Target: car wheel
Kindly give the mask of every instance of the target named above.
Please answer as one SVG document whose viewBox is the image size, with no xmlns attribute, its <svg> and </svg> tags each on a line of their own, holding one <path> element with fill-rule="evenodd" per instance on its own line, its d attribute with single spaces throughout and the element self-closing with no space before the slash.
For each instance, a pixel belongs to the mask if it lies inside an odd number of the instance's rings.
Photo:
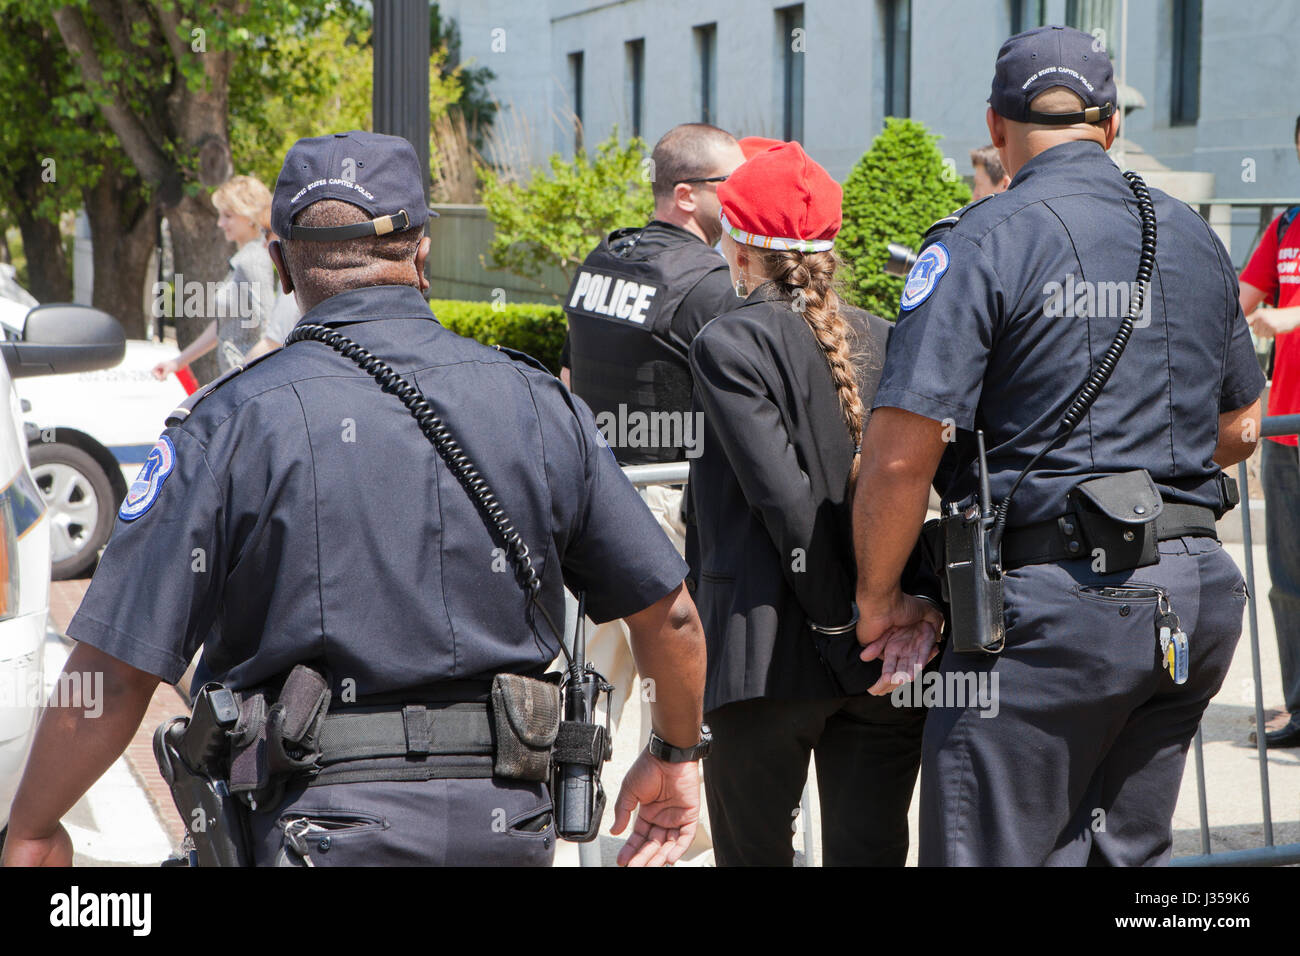
<svg viewBox="0 0 1300 956">
<path fill-rule="evenodd" d="M 114 499 L 110 481 L 100 465 L 87 452 L 66 443 L 52 442 L 30 444 L 29 453 L 32 474 L 49 510 L 52 540 L 52 578 L 57 581 L 78 577 L 93 568 L 112 531 L 114 510 Z"/>
</svg>

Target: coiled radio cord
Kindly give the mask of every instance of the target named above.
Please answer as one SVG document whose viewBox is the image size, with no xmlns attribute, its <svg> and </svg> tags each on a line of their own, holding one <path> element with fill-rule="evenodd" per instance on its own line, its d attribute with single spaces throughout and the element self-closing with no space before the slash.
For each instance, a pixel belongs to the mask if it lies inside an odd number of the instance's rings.
<svg viewBox="0 0 1300 956">
<path fill-rule="evenodd" d="M 1056 434 L 1030 461 L 1015 479 L 1008 493 L 995 510 L 995 518 L 989 541 L 991 550 L 1000 569 L 1000 542 L 1004 532 L 1011 500 L 1022 481 L 1044 455 L 1072 432 L 1086 414 L 1111 376 L 1132 334 L 1137 317 L 1142 313 L 1155 262 L 1157 231 L 1157 223 L 1153 204 L 1148 188 L 1138 173 L 1130 170 L 1123 174 L 1136 198 L 1141 224 L 1141 250 L 1136 282 L 1130 300 L 1128 313 L 1122 321 L 1113 341 L 1063 413 Z"/>
<path fill-rule="evenodd" d="M 285 339 L 286 347 L 296 342 L 310 340 L 322 343 L 350 360 L 377 381 L 383 390 L 396 396 L 415 419 L 419 427 L 475 504 L 498 539 L 515 570 L 517 580 L 524 591 L 528 607 L 539 611 L 567 659 L 571 672 L 577 667 L 563 639 L 540 600 L 541 580 L 532 564 L 528 547 L 513 525 L 486 479 L 481 475 L 462 447 L 417 387 L 372 353 L 340 332 L 321 325 L 297 325 Z"/>
</svg>

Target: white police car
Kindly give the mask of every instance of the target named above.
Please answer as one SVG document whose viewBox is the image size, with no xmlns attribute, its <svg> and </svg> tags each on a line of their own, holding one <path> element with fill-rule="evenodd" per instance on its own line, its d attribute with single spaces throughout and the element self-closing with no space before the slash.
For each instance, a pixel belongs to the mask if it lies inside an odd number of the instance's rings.
<svg viewBox="0 0 1300 956">
<path fill-rule="evenodd" d="M 6 326 L 0 346 L 0 401 L 8 405 L 8 414 L 0 413 L 0 828 L 7 822 L 9 807 L 28 753 L 43 694 L 43 644 L 47 626 L 51 561 L 51 516 L 28 462 L 28 447 L 22 402 L 13 386 L 14 379 L 68 372 L 81 372 L 117 365 L 124 354 L 125 340 L 119 323 L 101 311 L 74 305 L 49 305 L 30 308 L 5 286 L 13 277 L 0 271 L 0 324 Z"/>
<path fill-rule="evenodd" d="M 175 357 L 175 347 L 156 342 L 127 340 L 123 360 L 112 367 L 92 367 L 71 374 L 26 376 L 13 383 L 25 411 L 26 437 L 32 473 L 50 511 L 54 581 L 78 577 L 91 571 L 112 530 L 116 513 L 130 485 L 156 441 L 168 413 L 185 399 L 187 392 L 175 375 L 160 383 L 150 373 L 157 363 Z M 0 327 L 6 340 L 20 337 L 30 306 L 36 303 L 24 291 L 0 277 Z"/>
</svg>

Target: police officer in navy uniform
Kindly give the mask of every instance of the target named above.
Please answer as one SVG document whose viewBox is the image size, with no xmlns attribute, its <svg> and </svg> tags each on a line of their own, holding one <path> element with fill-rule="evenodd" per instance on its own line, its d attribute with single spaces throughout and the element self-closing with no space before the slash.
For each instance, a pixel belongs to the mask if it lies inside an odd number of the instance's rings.
<svg viewBox="0 0 1300 956">
<path fill-rule="evenodd" d="M 962 514 L 977 490 L 975 432 L 983 431 L 992 501 L 1001 504 L 1035 454 L 1049 449 L 1025 475 L 1007 510 L 1001 550 L 1005 643 L 1000 653 L 958 653 L 948 640 L 940 664 L 942 701 L 926 722 L 922 768 L 920 856 L 921 864 L 1160 864 L 1170 860 L 1172 818 L 1189 744 L 1203 712 L 1225 677 L 1240 632 L 1245 596 L 1242 577 L 1215 537 L 1215 521 L 1235 500 L 1221 470 L 1244 459 L 1254 449 L 1263 381 L 1239 306 L 1233 266 L 1213 231 L 1189 207 L 1152 188 L 1157 249 L 1145 304 L 1127 346 L 1085 417 L 1061 439 L 1057 423 L 1113 341 L 1130 305 L 1142 250 L 1141 203 L 1106 153 L 1119 125 L 1111 62 L 1086 33 L 1047 26 L 1008 39 L 999 53 L 988 114 L 990 132 L 1013 182 L 1008 190 L 968 206 L 932 227 L 906 284 L 867 435 L 855 510 L 861 641 L 865 658 L 881 657 L 893 685 L 914 677 L 938 648 L 919 624 L 935 612 L 898 591 L 899 571 L 922 526 L 930 481 Z M 1150 530 L 1151 561 L 1117 571 L 1117 547 L 1093 548 L 1079 516 L 1089 519 L 1087 534 L 1142 547 Z M 995 713 L 948 690 L 980 683 L 998 696 Z M 1151 476 L 1150 500 L 1132 502 L 1143 469 Z M 1110 501 L 1099 488 L 1123 490 Z"/>
<path fill-rule="evenodd" d="M 79 642 L 66 667 L 105 673 L 105 711 L 98 720 L 64 708 L 46 711 L 13 810 L 5 862 L 69 863 L 72 845 L 58 821 L 130 741 L 159 680 L 176 682 L 200 644 L 211 677 L 240 692 L 285 681 L 296 665 L 309 664 L 329 680 L 329 720 L 349 713 L 397 713 L 407 738 L 404 755 L 338 763 L 352 775 L 286 780 L 280 799 L 251 813 L 251 844 L 257 864 L 549 864 L 555 849 L 552 801 L 546 783 L 494 777 L 491 751 L 452 752 L 461 730 L 443 712 L 481 713 L 494 674 L 539 676 L 562 649 L 541 618 L 563 621 L 565 587 L 583 591 L 594 619 L 627 618 L 639 666 L 658 686 L 653 712 L 657 757 L 644 752 L 628 774 L 616 808 L 616 832 L 640 809 L 620 863 L 672 863 L 690 843 L 698 816 L 703 642 L 698 616 L 683 584 L 686 567 L 601 442 L 589 409 L 532 360 L 459 337 L 436 322 L 423 297 L 427 214 L 416 152 L 401 138 L 354 131 L 301 140 L 290 150 L 274 194 L 275 256 L 286 293 L 295 290 L 307 324 L 342 332 L 415 383 L 492 488 L 531 556 L 542 587 L 535 614 L 479 508 L 398 399 L 347 358 L 319 341 L 299 341 L 223 378 L 175 414 L 122 507 L 113 537 L 68 633 Z M 629 534 L 642 543 L 634 552 L 621 546 Z"/>
</svg>

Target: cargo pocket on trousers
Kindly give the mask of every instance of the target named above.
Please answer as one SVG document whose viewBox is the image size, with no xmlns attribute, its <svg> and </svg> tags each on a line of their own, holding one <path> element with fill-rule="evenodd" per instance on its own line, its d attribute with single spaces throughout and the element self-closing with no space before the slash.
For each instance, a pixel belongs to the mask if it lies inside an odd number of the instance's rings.
<svg viewBox="0 0 1300 956">
<path fill-rule="evenodd" d="M 389 825 L 386 820 L 376 815 L 358 812 L 329 810 L 297 812 L 282 818 L 278 824 L 284 835 L 282 851 L 277 858 L 277 866 L 331 866 L 342 867 L 374 865 L 376 844 Z"/>
</svg>

